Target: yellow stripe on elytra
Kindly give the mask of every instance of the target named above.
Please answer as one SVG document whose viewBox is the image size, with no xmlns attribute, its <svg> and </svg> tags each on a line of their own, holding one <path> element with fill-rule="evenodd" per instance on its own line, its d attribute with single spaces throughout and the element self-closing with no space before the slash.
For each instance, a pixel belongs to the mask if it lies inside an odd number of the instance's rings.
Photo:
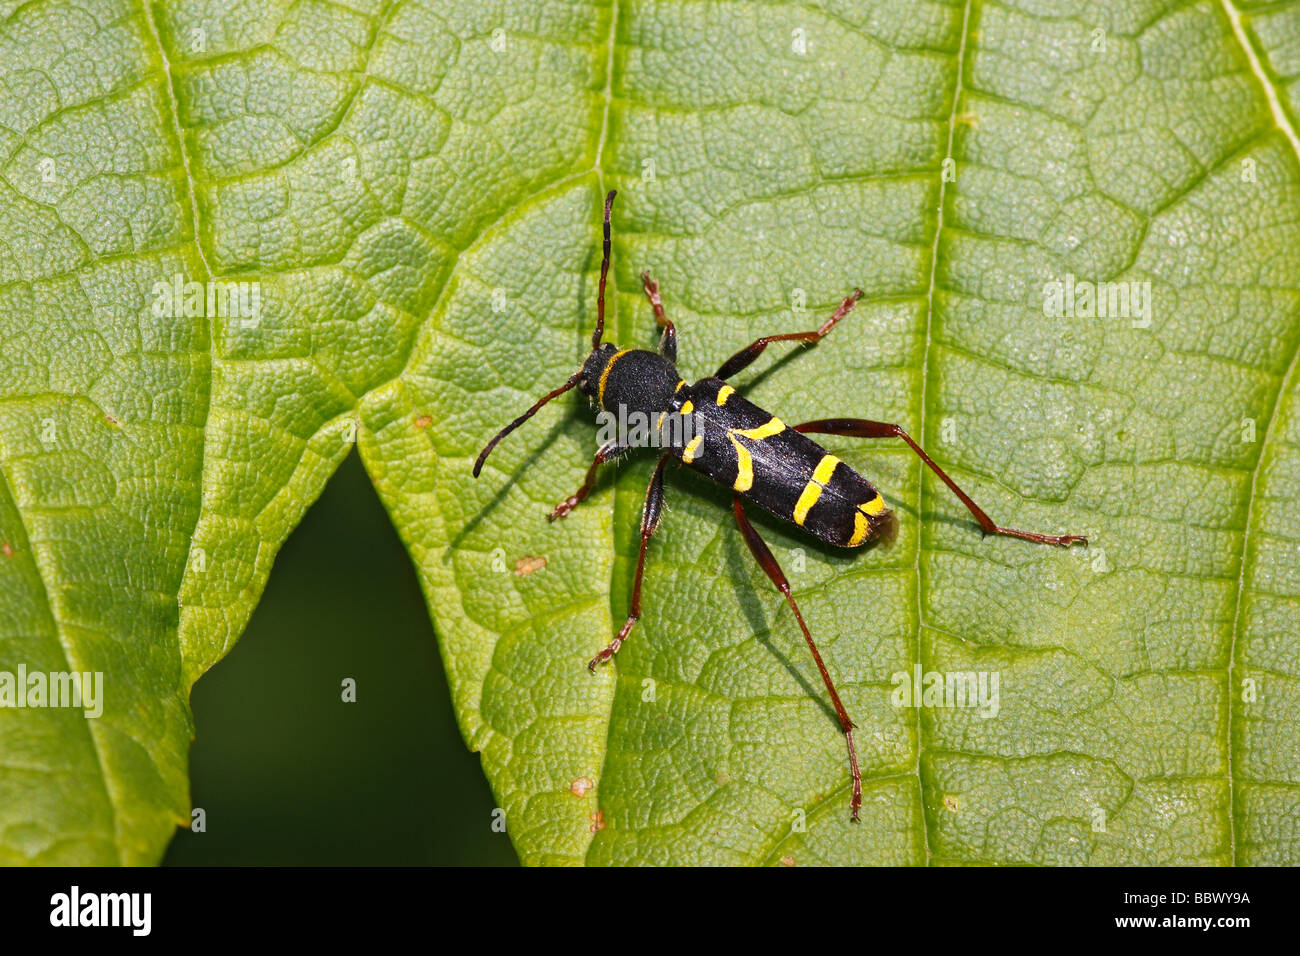
<svg viewBox="0 0 1300 956">
<path fill-rule="evenodd" d="M 742 492 L 750 490 L 753 485 L 753 467 L 752 458 L 748 450 L 737 440 L 737 435 L 753 440 L 761 440 L 784 431 L 786 425 L 779 419 L 774 416 L 765 423 L 750 429 L 728 429 L 727 435 L 736 451 L 737 459 L 737 475 L 732 487 L 735 491 Z M 718 394 L 717 403 L 721 406 L 734 390 L 724 385 Z"/>
<path fill-rule="evenodd" d="M 858 506 L 859 510 L 870 516 L 874 517 L 883 514 L 886 509 L 885 505 L 880 495 L 876 494 L 874 498 L 869 501 Z"/>
<path fill-rule="evenodd" d="M 818 500 L 823 489 L 817 483 L 809 481 L 805 486 L 793 512 L 793 519 L 797 526 L 803 526 L 808 513 Z"/>
<path fill-rule="evenodd" d="M 730 386 L 725 384 L 720 387 L 716 397 L 716 404 L 719 406 L 724 406 L 729 398 L 736 391 Z"/>
<path fill-rule="evenodd" d="M 680 391 L 684 387 L 688 384 L 683 380 L 679 380 L 675 387 L 674 392 Z"/>
<path fill-rule="evenodd" d="M 818 500 L 825 485 L 828 484 L 840 460 L 833 455 L 828 454 L 823 456 L 814 470 L 812 478 L 805 486 L 796 504 L 793 514 L 793 519 L 798 526 L 803 526 L 808 513 Z"/>
<path fill-rule="evenodd" d="M 738 492 L 744 492 L 750 490 L 753 484 L 753 465 L 751 456 L 748 450 L 744 448 L 732 433 L 728 432 L 728 436 L 736 451 L 737 459 L 737 475 L 733 483 L 733 489 Z"/>
<path fill-rule="evenodd" d="M 785 430 L 785 425 L 778 417 L 772 417 L 767 423 L 750 429 L 732 429 L 732 433 L 754 440 L 761 440 L 778 434 Z"/>
<path fill-rule="evenodd" d="M 694 412 L 694 408 L 693 404 L 690 400 L 686 400 L 682 405 L 679 411 L 680 415 L 688 415 Z"/>
<path fill-rule="evenodd" d="M 829 483 L 836 467 L 841 462 L 835 455 L 827 454 L 820 460 L 813 473 L 812 480 L 824 486 Z"/>
<path fill-rule="evenodd" d="M 602 372 L 599 380 L 598 391 L 598 400 L 602 407 L 604 406 L 604 393 L 610 372 L 614 364 L 618 359 L 632 350 L 626 349 L 617 352 L 612 356 Z"/>
<path fill-rule="evenodd" d="M 854 514 L 855 530 L 848 543 L 850 547 L 858 546 L 863 543 L 870 529 L 870 517 L 875 517 L 885 513 L 886 507 L 881 497 L 878 493 L 869 501 L 858 505 L 857 510 Z"/>
<path fill-rule="evenodd" d="M 682 455 L 682 460 L 688 463 L 692 461 L 698 456 L 703 440 L 703 435 L 697 435 L 690 440 L 684 449 Z"/>
</svg>

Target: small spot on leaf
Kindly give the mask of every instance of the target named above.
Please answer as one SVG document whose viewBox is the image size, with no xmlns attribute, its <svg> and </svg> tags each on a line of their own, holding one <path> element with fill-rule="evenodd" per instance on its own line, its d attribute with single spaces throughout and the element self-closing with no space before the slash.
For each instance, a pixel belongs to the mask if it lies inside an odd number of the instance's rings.
<svg viewBox="0 0 1300 956">
<path fill-rule="evenodd" d="M 548 560 L 544 557 L 534 556 L 523 556 L 515 560 L 515 575 L 520 577 L 528 575 L 546 566 Z"/>
<path fill-rule="evenodd" d="M 574 796 L 583 797 L 594 787 L 594 782 L 588 778 L 580 777 L 573 781 L 570 787 L 570 791 Z"/>
</svg>

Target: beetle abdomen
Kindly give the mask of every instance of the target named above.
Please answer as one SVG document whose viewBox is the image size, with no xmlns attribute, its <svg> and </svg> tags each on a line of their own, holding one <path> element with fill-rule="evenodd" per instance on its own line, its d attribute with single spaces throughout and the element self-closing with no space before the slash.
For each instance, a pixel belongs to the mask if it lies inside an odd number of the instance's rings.
<svg viewBox="0 0 1300 956">
<path fill-rule="evenodd" d="M 743 498 L 827 542 L 842 547 L 858 547 L 880 536 L 893 520 L 877 490 L 856 471 L 809 438 L 740 395 L 722 381 L 710 377 L 688 387 L 681 413 L 692 415 L 694 436 L 679 453 L 683 463 L 740 494 Z"/>
</svg>

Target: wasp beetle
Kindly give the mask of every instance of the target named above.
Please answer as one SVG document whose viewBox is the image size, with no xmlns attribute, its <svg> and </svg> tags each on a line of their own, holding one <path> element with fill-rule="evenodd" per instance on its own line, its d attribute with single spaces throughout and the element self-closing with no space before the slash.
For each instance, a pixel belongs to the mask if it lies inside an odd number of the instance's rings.
<svg viewBox="0 0 1300 956">
<path fill-rule="evenodd" d="M 665 466 L 671 457 L 733 491 L 733 511 L 741 533 L 752 554 L 791 608 L 825 685 L 847 743 L 852 777 L 851 817 L 857 821 L 862 800 L 861 778 L 851 722 L 778 562 L 744 512 L 746 500 L 834 546 L 851 549 L 892 535 L 895 519 L 876 489 L 852 468 L 806 436 L 810 434 L 902 439 L 963 503 L 984 532 L 1066 547 L 1087 541 L 1083 536 L 1041 534 L 997 526 L 899 425 L 854 418 L 820 419 L 791 426 L 741 396 L 726 380 L 749 366 L 772 342 L 816 343 L 850 312 L 863 293 L 855 289 L 816 331 L 762 336 L 724 362 L 713 376 L 688 385 L 676 369 L 677 344 L 675 327 L 665 314 L 656 281 L 643 272 L 643 286 L 662 334 L 658 351 L 619 348 L 603 341 L 606 286 L 611 254 L 611 213 L 616 191 L 610 190 L 604 203 L 603 248 L 592 349 L 579 370 L 494 436 L 479 455 L 472 470 L 476 479 L 493 447 L 548 402 L 575 387 L 606 412 L 638 413 L 656 421 L 661 431 L 669 414 L 690 424 L 668 441 L 650 482 L 641 519 L 639 552 L 628 617 L 614 638 L 588 663 L 591 670 L 614 657 L 641 615 L 640 596 L 648 542 L 658 526 L 663 507 Z M 580 488 L 551 511 L 550 521 L 566 517 L 591 492 L 600 466 L 632 449 L 614 439 L 600 446 Z"/>
</svg>

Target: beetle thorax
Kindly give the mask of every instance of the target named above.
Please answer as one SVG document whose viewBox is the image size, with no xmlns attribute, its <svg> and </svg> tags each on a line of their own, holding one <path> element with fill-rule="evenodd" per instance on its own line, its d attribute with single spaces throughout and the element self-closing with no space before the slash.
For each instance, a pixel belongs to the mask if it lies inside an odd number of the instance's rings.
<svg viewBox="0 0 1300 956">
<path fill-rule="evenodd" d="M 607 411 L 653 413 L 672 409 L 674 394 L 681 379 L 674 365 L 655 351 L 622 349 L 606 344 L 593 351 L 584 364 L 581 390 Z"/>
</svg>

